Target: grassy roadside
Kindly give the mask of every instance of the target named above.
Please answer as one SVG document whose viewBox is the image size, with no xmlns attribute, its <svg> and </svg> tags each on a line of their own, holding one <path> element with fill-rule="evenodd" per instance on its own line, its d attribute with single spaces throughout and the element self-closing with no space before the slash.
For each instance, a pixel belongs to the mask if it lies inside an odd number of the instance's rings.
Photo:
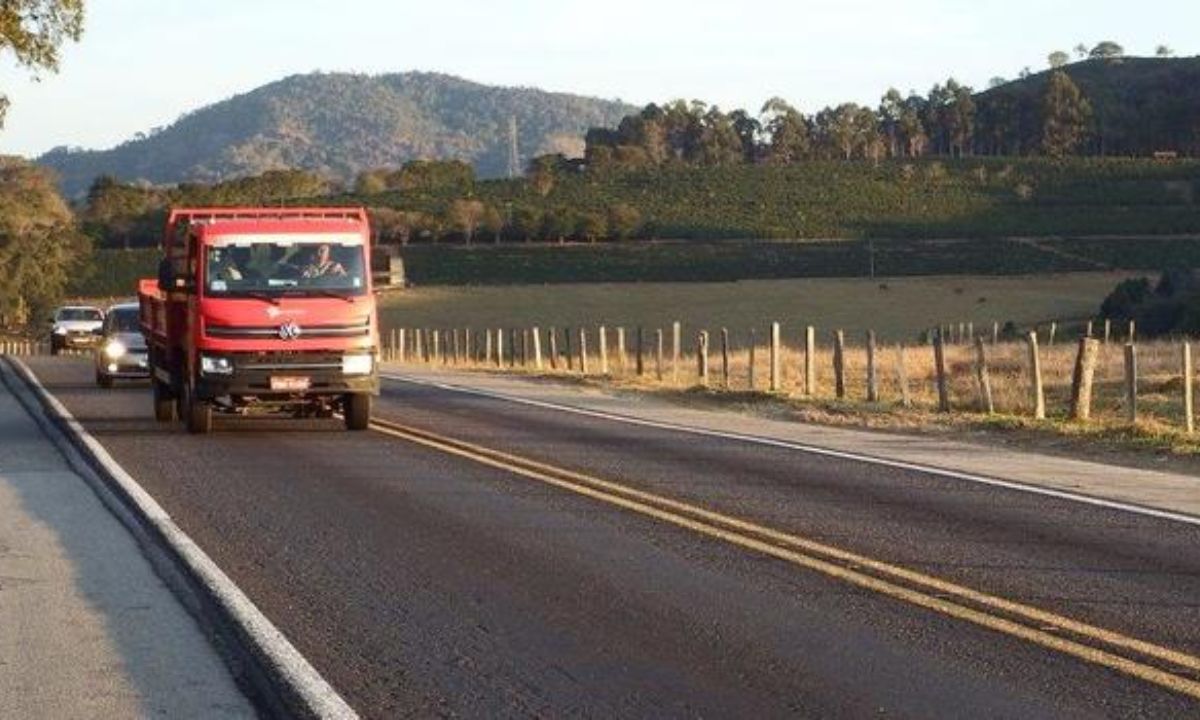
<svg viewBox="0 0 1200 720">
<path fill-rule="evenodd" d="M 504 333 L 504 362 L 461 354 L 455 363 L 452 335 L 441 334 L 440 357 L 417 361 L 411 333 L 407 344 L 408 362 L 475 372 L 497 373 L 656 398 L 699 407 L 726 409 L 792 421 L 905 433 L 937 434 L 1146 468 L 1169 468 L 1200 475 L 1200 434 L 1185 432 L 1181 342 L 1169 340 L 1138 342 L 1137 423 L 1128 422 L 1129 402 L 1125 383 L 1124 344 L 1116 339 L 1099 347 L 1091 403 L 1091 420 L 1085 423 L 1069 420 L 1072 378 L 1078 345 L 1073 338 L 1061 338 L 1052 345 L 1043 334 L 1039 355 L 1047 414 L 1046 420 L 1034 420 L 1029 348 L 1023 341 L 984 343 L 994 413 L 981 412 L 975 348 L 968 343 L 946 345 L 945 353 L 951 412 L 939 413 L 933 348 L 927 345 L 884 343 L 875 352 L 879 402 L 867 402 L 868 355 L 865 347 L 847 346 L 844 355 L 844 395 L 836 396 L 833 350 L 826 341 L 818 344 L 813 357 L 816 383 L 810 395 L 803 376 L 804 350 L 785 343 L 780 356 L 780 391 L 768 392 L 769 350 L 762 335 L 752 350 L 744 344 L 729 351 L 727 371 L 719 349 L 710 346 L 707 383 L 702 385 L 695 345 L 683 348 L 677 373 L 673 369 L 669 339 L 661 367 L 652 347 L 644 357 L 644 372 L 638 375 L 632 346 L 621 356 L 610 328 L 605 361 L 600 357 L 597 329 L 587 329 L 587 372 L 581 369 L 577 328 L 571 332 L 571 360 L 567 360 L 567 340 L 560 330 L 556 337 L 557 356 L 550 362 L 550 334 L 542 330 L 543 367 L 536 369 L 529 332 Z M 475 333 L 472 354 L 480 353 L 487 344 Z M 430 356 L 432 346 L 425 340 L 423 352 Z M 464 351 L 465 334 L 460 334 L 458 347 Z"/>
<path fill-rule="evenodd" d="M 1060 412 L 1042 421 L 1011 413 L 986 414 L 964 410 L 944 415 L 923 407 L 903 408 L 896 402 L 869 403 L 858 400 L 809 399 L 760 391 L 726 391 L 696 386 L 670 387 L 637 381 L 542 372 L 503 370 L 478 366 L 458 369 L 478 373 L 517 376 L 527 380 L 590 389 L 637 398 L 651 398 L 691 408 L 746 414 L 785 421 L 904 435 L 932 436 L 1126 467 L 1200 475 L 1200 435 L 1190 435 L 1157 419 L 1146 419 L 1133 426 L 1109 417 L 1085 424 L 1070 421 Z"/>
</svg>

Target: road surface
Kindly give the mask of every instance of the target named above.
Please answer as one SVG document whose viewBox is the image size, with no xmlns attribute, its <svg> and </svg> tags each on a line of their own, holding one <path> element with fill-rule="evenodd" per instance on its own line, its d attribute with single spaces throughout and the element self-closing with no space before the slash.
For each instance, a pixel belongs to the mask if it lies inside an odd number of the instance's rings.
<svg viewBox="0 0 1200 720">
<path fill-rule="evenodd" d="M 138 384 L 98 390 L 85 361 L 38 357 L 29 363 L 44 383 L 227 573 L 363 716 L 804 717 L 1200 717 L 1200 526 L 908 471 L 711 437 L 641 427 L 388 380 L 376 416 L 398 426 L 347 434 L 337 422 L 218 418 L 216 434 L 198 437 L 153 421 L 148 387 Z"/>
</svg>

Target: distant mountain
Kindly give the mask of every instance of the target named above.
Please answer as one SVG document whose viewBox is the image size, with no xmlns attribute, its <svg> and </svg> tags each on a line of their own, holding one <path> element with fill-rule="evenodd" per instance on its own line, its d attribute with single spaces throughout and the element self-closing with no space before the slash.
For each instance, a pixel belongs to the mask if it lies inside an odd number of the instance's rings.
<svg viewBox="0 0 1200 720">
<path fill-rule="evenodd" d="M 372 76 L 359 74 L 319 73 L 292 76 L 187 114 L 167 128 L 103 151 L 56 148 L 36 161 L 58 171 L 64 192 L 72 197 L 85 191 L 97 175 L 112 175 L 122 180 L 169 184 L 187 181 L 210 182 L 285 168 L 301 168 L 319 171 L 340 179 L 349 179 L 365 168 L 398 166 L 409 159 L 459 159 L 472 163 L 480 176 L 501 176 L 508 170 L 510 118 L 516 118 L 520 161 L 545 152 L 583 153 L 583 134 L 590 126 L 611 126 L 637 108 L 619 102 L 526 88 L 487 86 L 444 74 L 410 72 Z"/>
</svg>

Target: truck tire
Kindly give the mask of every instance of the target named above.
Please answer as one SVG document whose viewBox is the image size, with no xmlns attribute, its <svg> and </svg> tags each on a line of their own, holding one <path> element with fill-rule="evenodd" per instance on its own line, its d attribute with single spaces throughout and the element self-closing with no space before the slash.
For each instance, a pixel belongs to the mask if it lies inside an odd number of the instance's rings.
<svg viewBox="0 0 1200 720">
<path fill-rule="evenodd" d="M 111 389 L 114 384 L 113 378 L 103 373 L 99 370 L 96 370 L 95 377 L 97 386 L 106 389 Z"/>
<path fill-rule="evenodd" d="M 372 395 L 364 393 L 359 394 L 346 394 L 343 399 L 343 415 L 346 429 L 353 431 L 365 430 L 369 427 L 372 401 Z"/>
<path fill-rule="evenodd" d="M 50 353 L 52 356 L 56 356 L 61 352 L 60 347 L 58 343 L 52 338 L 50 345 Z"/>
<path fill-rule="evenodd" d="M 176 403 L 166 387 L 159 380 L 153 380 L 153 389 L 154 415 L 156 421 L 162 423 L 171 422 L 176 419 Z"/>
<path fill-rule="evenodd" d="M 212 431 L 213 419 L 212 407 L 209 403 L 194 399 L 191 388 L 185 387 L 183 395 L 184 418 L 188 432 L 194 434 L 207 434 Z"/>
</svg>

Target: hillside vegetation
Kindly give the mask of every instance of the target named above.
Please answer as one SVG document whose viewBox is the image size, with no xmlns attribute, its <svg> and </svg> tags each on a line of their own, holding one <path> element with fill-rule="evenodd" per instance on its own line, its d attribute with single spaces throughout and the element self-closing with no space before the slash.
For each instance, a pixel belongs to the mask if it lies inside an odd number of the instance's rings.
<svg viewBox="0 0 1200 720">
<path fill-rule="evenodd" d="M 206 183 L 273 170 L 301 168 L 346 181 L 364 169 L 401 164 L 417 158 L 457 159 L 472 163 L 483 176 L 499 176 L 507 171 L 510 118 L 516 118 L 520 152 L 525 159 L 542 152 L 581 152 L 581 137 L 588 126 L 613 124 L 633 108 L 617 102 L 531 89 L 487 86 L 440 74 L 411 72 L 373 76 L 341 73 L 296 75 L 194 111 L 168 126 L 106 151 L 57 148 L 37 160 L 59 172 L 64 192 L 72 197 L 84 191 L 99 175 L 110 175 L 123 180 L 167 184 L 189 181 Z"/>
</svg>

